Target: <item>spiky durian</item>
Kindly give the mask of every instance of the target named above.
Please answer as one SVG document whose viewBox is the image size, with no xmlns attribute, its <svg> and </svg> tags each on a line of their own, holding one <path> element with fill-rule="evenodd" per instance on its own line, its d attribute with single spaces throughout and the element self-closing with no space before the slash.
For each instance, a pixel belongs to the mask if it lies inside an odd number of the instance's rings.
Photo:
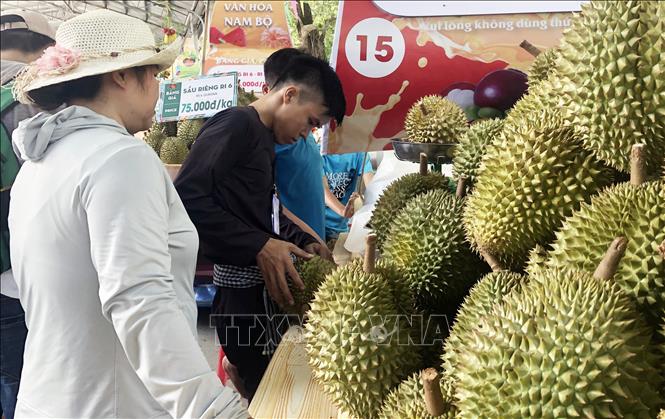
<svg viewBox="0 0 665 419">
<path fill-rule="evenodd" d="M 530 121 L 513 125 L 509 130 L 505 129 L 501 139 L 490 146 L 482 162 L 473 194 L 469 197 L 464 215 L 464 222 L 468 237 L 476 250 L 495 256 L 505 268 L 521 269 L 526 261 L 530 250 L 538 244 L 544 245 L 553 239 L 555 231 L 567 216 L 612 180 L 609 171 L 597 162 L 590 153 L 583 148 L 573 129 L 564 125 L 558 111 L 544 109 Z"/>
<path fill-rule="evenodd" d="M 430 95 L 422 98 L 415 103 L 409 110 L 406 116 L 404 124 L 408 141 L 427 143 L 457 143 L 467 128 L 467 124 L 465 115 L 461 108 L 453 102 L 438 95 Z"/>
<path fill-rule="evenodd" d="M 429 313 L 444 314 L 454 314 L 459 304 L 469 288 L 488 268 L 478 257 L 474 255 L 465 240 L 464 231 L 461 220 L 464 201 L 443 190 L 434 190 L 414 197 L 399 213 L 395 219 L 383 249 L 383 255 L 395 263 L 404 274 L 404 278 L 413 291 L 419 307 Z"/>
<path fill-rule="evenodd" d="M 186 143 L 180 140 L 176 137 L 167 137 L 164 141 L 161 147 L 160 152 L 160 158 L 163 163 L 170 164 L 182 164 L 184 161 L 189 151 Z"/>
<path fill-rule="evenodd" d="M 446 340 L 442 357 L 445 376 L 453 377 L 460 351 L 463 347 L 463 342 L 468 339 L 475 339 L 471 334 L 480 321 L 490 313 L 495 305 L 502 302 L 504 298 L 514 292 L 519 292 L 527 281 L 526 275 L 505 271 L 500 271 L 487 274 L 474 286 L 466 297 L 457 315 L 449 336 Z"/>
<path fill-rule="evenodd" d="M 466 177 L 470 186 L 476 181 L 477 170 L 480 165 L 482 157 L 485 153 L 487 146 L 497 139 L 501 133 L 503 126 L 503 119 L 490 119 L 474 123 L 461 138 L 459 144 L 455 150 L 455 155 L 453 161 L 453 177 L 458 180 L 461 176 Z"/>
<path fill-rule="evenodd" d="M 378 264 L 375 273 L 364 272 L 361 261 L 354 261 L 333 271 L 319 287 L 310 305 L 305 336 L 307 350 L 314 377 L 321 385 L 323 390 L 340 410 L 354 417 L 369 418 L 376 416 L 386 394 L 415 368 L 420 357 L 412 344 L 414 335 L 400 306 L 407 304 L 409 291 L 396 292 L 398 273 L 392 272 L 388 275 L 383 271 L 393 269 L 387 265 Z"/>
<path fill-rule="evenodd" d="M 657 359 L 650 332 L 631 299 L 613 281 L 597 279 L 585 272 L 544 270 L 536 281 L 531 281 L 520 292 L 509 295 L 478 323 L 472 332 L 473 339 L 465 340 L 458 353 L 458 361 L 455 371 L 455 396 L 460 418 L 526 418 L 592 417 L 649 418 L 655 416 L 661 400 L 658 391 L 663 382 L 657 371 Z"/>
<path fill-rule="evenodd" d="M 546 79 L 551 75 L 555 73 L 555 67 L 557 58 L 559 53 L 557 47 L 552 47 L 538 54 L 529 69 L 528 74 L 528 82 L 530 87 L 537 83 Z"/>
<path fill-rule="evenodd" d="M 426 407 L 424 396 L 424 388 L 420 377 L 420 373 L 414 373 L 391 392 L 386 398 L 379 416 L 382 419 L 433 419 L 434 417 L 429 414 Z M 442 377 L 440 384 L 442 394 L 446 403 L 449 407 L 449 411 L 436 417 L 442 419 L 452 419 L 456 417 L 456 410 L 454 405 L 452 385 Z"/>
<path fill-rule="evenodd" d="M 163 143 L 166 138 L 166 135 L 163 126 L 160 124 L 155 122 L 144 136 L 144 141 L 159 155 Z"/>
<path fill-rule="evenodd" d="M 295 303 L 289 307 L 285 307 L 286 313 L 302 315 L 309 309 L 309 305 L 316 291 L 327 275 L 329 275 L 336 266 L 333 262 L 323 259 L 316 255 L 312 259 L 308 260 L 299 259 L 295 265 L 299 275 L 305 287 L 302 291 L 293 286 L 289 286 Z"/>
<path fill-rule="evenodd" d="M 430 172 L 424 176 L 418 173 L 410 174 L 403 176 L 389 185 L 378 199 L 370 220 L 369 224 L 377 236 L 377 246 L 381 249 L 388 235 L 390 227 L 399 211 L 413 198 L 428 191 L 438 189 L 446 189 L 448 186 L 448 181 L 442 174 Z"/>
<path fill-rule="evenodd" d="M 189 147 L 193 144 L 197 137 L 201 129 L 205 122 L 205 119 L 192 119 L 188 120 L 185 120 L 178 122 L 177 129 L 177 137 L 182 141 Z"/>
<path fill-rule="evenodd" d="M 647 172 L 655 174 L 665 153 L 665 40 L 665 3 L 658 1 L 631 1 L 592 1 L 582 6 L 582 11 L 565 33 L 560 48 L 560 58 L 557 62 L 557 71 L 559 86 L 557 90 L 568 104 L 567 120 L 572 126 L 579 127 L 584 145 L 606 164 L 624 172 L 629 172 L 629 151 L 634 143 L 646 143 Z"/>
<path fill-rule="evenodd" d="M 528 268 L 529 272 L 533 273 L 544 267 L 568 268 L 592 271 L 602 259 L 607 245 L 614 237 L 623 236 L 628 240 L 626 252 L 619 264 L 615 280 L 624 290 L 635 298 L 639 307 L 645 314 L 651 324 L 655 324 L 665 311 L 665 262 L 662 255 L 657 251 L 659 245 L 665 241 L 665 181 L 659 180 L 637 186 L 625 183 L 614 186 L 605 190 L 565 220 L 549 250 L 545 255 L 533 255 Z"/>
</svg>

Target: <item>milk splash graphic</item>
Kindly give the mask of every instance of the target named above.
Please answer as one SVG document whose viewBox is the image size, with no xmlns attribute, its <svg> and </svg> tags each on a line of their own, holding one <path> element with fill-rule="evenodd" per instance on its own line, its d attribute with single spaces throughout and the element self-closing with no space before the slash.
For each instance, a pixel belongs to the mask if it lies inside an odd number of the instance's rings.
<svg viewBox="0 0 665 419">
<path fill-rule="evenodd" d="M 324 149 L 331 153 L 340 153 L 353 152 L 357 151 L 358 140 L 364 143 L 364 150 L 370 150 L 370 147 L 374 148 L 377 143 L 382 147 L 391 141 L 392 138 L 400 136 L 401 132 L 396 133 L 390 138 L 378 138 L 374 137 L 373 133 L 376 128 L 383 113 L 392 110 L 396 104 L 401 101 L 401 96 L 409 84 L 409 80 L 404 80 L 398 92 L 390 95 L 386 103 L 367 109 L 360 106 L 365 94 L 359 92 L 356 96 L 356 101 L 353 113 L 345 117 L 342 125 L 337 127 L 335 131 L 327 130 L 327 141 L 324 136 Z M 355 144 L 347 144 L 353 146 L 355 149 L 345 149 L 345 143 L 340 140 L 344 138 L 354 138 Z"/>
</svg>

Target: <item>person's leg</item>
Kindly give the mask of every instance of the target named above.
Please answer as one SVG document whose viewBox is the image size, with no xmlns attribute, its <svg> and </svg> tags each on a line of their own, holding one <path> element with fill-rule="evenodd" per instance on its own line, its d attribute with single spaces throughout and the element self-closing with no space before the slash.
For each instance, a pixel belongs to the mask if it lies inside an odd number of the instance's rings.
<svg viewBox="0 0 665 419">
<path fill-rule="evenodd" d="M 226 355 L 231 364 L 237 368 L 238 375 L 242 379 L 248 400 L 251 400 L 269 363 L 271 356 L 263 354 L 265 341 L 267 337 L 265 327 L 265 308 L 263 298 L 263 286 L 247 288 L 233 288 L 219 287 L 215 300 L 215 312 L 218 337 Z"/>
<path fill-rule="evenodd" d="M 14 299 L 0 294 L 0 404 L 0 408 L 6 419 L 13 419 L 17 398 L 23 361 L 23 355 L 27 331 L 25 324 L 25 315 L 18 299 Z"/>
</svg>

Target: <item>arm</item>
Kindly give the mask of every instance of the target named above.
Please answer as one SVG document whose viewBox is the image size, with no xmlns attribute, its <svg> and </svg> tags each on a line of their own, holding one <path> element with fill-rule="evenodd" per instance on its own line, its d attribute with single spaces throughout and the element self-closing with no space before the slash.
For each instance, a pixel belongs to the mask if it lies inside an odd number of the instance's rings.
<svg viewBox="0 0 665 419">
<path fill-rule="evenodd" d="M 302 248 L 309 253 L 318 255 L 322 258 L 332 261 L 334 261 L 331 253 L 323 239 L 319 237 L 313 229 L 284 206 L 282 206 L 282 211 L 284 216 L 310 236 L 316 240 L 305 244 Z"/>
<path fill-rule="evenodd" d="M 318 236 L 318 235 L 311 227 L 298 217 L 289 210 L 289 209 L 282 205 L 282 211 L 285 217 L 289 219 L 292 223 L 299 227 L 302 231 L 308 234 L 321 243 L 325 244 L 322 238 Z"/>
<path fill-rule="evenodd" d="M 271 236 L 253 226 L 248 225 L 223 207 L 214 197 L 215 185 L 226 181 L 225 177 L 238 166 L 246 154 L 251 152 L 252 145 L 248 144 L 247 133 L 249 121 L 243 113 L 218 113 L 199 135 L 175 182 L 176 188 L 190 218 L 196 227 L 200 238 L 202 253 L 214 263 L 248 266 L 254 264 L 258 253 Z"/>
<path fill-rule="evenodd" d="M 353 206 L 353 201 L 356 197 L 351 196 L 347 205 L 342 204 L 335 196 L 330 190 L 327 180 L 327 178 L 323 175 L 324 191 L 324 198 L 326 206 L 342 217 L 349 218 L 353 216 L 354 207 Z"/>
<path fill-rule="evenodd" d="M 169 203 L 167 199 L 164 173 L 160 163 L 147 147 L 132 147 L 119 152 L 110 158 L 81 185 L 81 199 L 88 222 L 91 256 L 98 275 L 100 300 L 103 314 L 111 323 L 130 364 L 154 399 L 173 417 L 216 417 L 247 418 L 247 411 L 241 406 L 238 394 L 222 386 L 205 359 L 177 302 L 170 270 L 171 261 L 168 247 Z"/>
</svg>

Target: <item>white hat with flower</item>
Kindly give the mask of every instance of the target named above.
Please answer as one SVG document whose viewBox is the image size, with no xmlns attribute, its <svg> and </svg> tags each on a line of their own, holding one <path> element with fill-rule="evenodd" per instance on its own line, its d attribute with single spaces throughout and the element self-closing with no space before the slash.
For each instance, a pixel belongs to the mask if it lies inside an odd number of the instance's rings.
<svg viewBox="0 0 665 419">
<path fill-rule="evenodd" d="M 145 22 L 113 11 L 103 9 L 85 13 L 64 22 L 59 26 L 55 36 L 56 44 L 46 49 L 41 57 L 29 65 L 16 79 L 14 85 L 14 96 L 23 103 L 30 103 L 29 92 L 40 88 L 86 77 L 134 67 L 156 65 L 162 70 L 170 67 L 180 51 L 182 44 L 181 38 L 162 49 L 157 46 L 151 29 Z"/>
</svg>

